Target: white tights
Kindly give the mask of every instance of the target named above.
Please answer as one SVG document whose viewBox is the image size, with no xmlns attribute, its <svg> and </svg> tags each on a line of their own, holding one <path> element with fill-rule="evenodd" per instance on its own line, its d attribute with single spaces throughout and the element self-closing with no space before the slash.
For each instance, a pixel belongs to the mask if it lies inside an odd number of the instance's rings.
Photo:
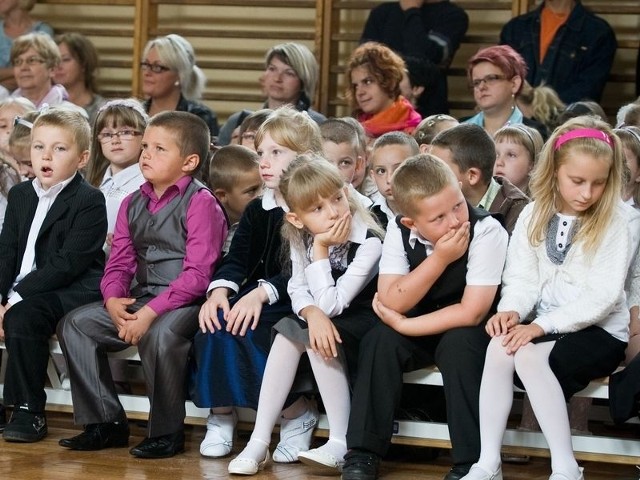
<svg viewBox="0 0 640 480">
<path fill-rule="evenodd" d="M 500 467 L 500 451 L 503 437 L 513 400 L 513 372 L 517 372 L 528 394 L 535 414 L 550 449 L 553 473 L 564 473 L 569 478 L 578 478 L 580 473 L 573 453 L 570 428 L 565 399 L 560 385 L 549 364 L 549 355 L 556 342 L 552 341 L 535 344 L 530 343 L 522 347 L 513 355 L 508 355 L 502 345 L 503 337 L 494 337 L 488 347 L 480 391 L 480 410 L 481 454 L 478 464 L 487 471 L 494 472 Z"/>
<path fill-rule="evenodd" d="M 329 441 L 319 448 L 341 459 L 346 452 L 346 433 L 350 410 L 350 392 L 346 373 L 339 359 L 325 360 L 303 344 L 295 342 L 278 333 L 269 352 L 261 387 L 258 407 L 254 429 L 246 448 L 239 454 L 237 458 L 251 458 L 257 462 L 263 460 L 271 440 L 271 434 L 281 412 L 282 407 L 294 382 L 296 371 L 301 355 L 307 351 L 313 371 L 328 418 L 330 429 Z M 302 397 L 286 410 L 288 411 L 297 410 L 301 416 L 306 410 L 297 405 L 300 401 L 304 405 Z"/>
</svg>

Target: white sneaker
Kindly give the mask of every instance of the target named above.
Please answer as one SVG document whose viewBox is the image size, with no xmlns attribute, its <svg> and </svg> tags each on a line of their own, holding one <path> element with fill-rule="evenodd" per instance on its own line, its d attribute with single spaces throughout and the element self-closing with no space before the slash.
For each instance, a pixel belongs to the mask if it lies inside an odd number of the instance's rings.
<svg viewBox="0 0 640 480">
<path fill-rule="evenodd" d="M 280 440 L 273 454 L 273 461 L 277 463 L 293 463 L 298 461 L 298 453 L 309 450 L 312 438 L 313 432 L 318 422 L 319 414 L 315 402 L 306 400 L 307 406 L 307 410 L 300 416 L 294 419 L 281 419 L 280 428 Z"/>
<path fill-rule="evenodd" d="M 230 454 L 233 447 L 233 439 L 236 423 L 237 425 L 237 415 L 234 409 L 230 414 L 223 415 L 217 414 L 209 414 L 207 421 L 207 429 L 205 437 L 201 443 L 200 448 L 201 455 L 208 457 L 223 457 Z"/>
<path fill-rule="evenodd" d="M 583 473 L 584 469 L 583 467 L 579 467 L 579 475 L 577 478 L 573 479 L 570 477 L 562 473 L 552 473 L 552 474 L 549 478 L 549 480 L 584 480 L 584 475 Z"/>
<path fill-rule="evenodd" d="M 497 471 L 492 473 L 487 471 L 483 468 L 477 464 L 471 466 L 468 474 L 464 476 L 461 480 L 503 480 L 502 472 L 500 467 Z"/>
</svg>

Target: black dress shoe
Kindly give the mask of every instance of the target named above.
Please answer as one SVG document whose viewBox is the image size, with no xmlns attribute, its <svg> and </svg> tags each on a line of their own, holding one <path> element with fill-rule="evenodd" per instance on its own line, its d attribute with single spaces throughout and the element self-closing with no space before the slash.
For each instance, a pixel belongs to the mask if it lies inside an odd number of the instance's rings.
<svg viewBox="0 0 640 480">
<path fill-rule="evenodd" d="M 184 451 L 184 431 L 180 431 L 175 433 L 151 438 L 146 438 L 135 447 L 130 450 L 130 454 L 131 454 L 139 458 L 168 458 Z"/>
<path fill-rule="evenodd" d="M 11 442 L 33 443 L 41 440 L 47 435 L 48 429 L 46 419 L 44 413 L 35 413 L 30 411 L 24 406 L 14 408 L 10 421 L 6 426 L 3 433 L 3 440 Z"/>
<path fill-rule="evenodd" d="M 378 477 L 378 473 L 380 460 L 380 456 L 370 451 L 357 449 L 351 449 L 344 457 L 345 462 L 342 471 L 342 480 L 376 480 Z"/>
<path fill-rule="evenodd" d="M 442 480 L 460 480 L 469 473 L 470 466 L 454 466 L 445 476 Z"/>
<path fill-rule="evenodd" d="M 86 425 L 84 432 L 74 437 L 59 440 L 59 445 L 73 450 L 88 451 L 100 450 L 106 448 L 110 448 L 124 447 L 128 446 L 129 432 L 128 422 L 118 423 L 106 423 L 90 424 Z"/>
</svg>

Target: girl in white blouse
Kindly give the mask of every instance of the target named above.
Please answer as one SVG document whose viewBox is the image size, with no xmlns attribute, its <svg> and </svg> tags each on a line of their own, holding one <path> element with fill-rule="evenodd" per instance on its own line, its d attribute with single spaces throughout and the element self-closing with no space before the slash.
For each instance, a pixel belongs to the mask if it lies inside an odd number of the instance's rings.
<svg viewBox="0 0 640 480">
<path fill-rule="evenodd" d="M 623 165 L 622 145 L 606 123 L 591 117 L 576 117 L 557 129 L 544 148 L 531 180 L 531 192 L 535 201 L 523 209 L 513 233 L 508 251 L 498 312 L 488 321 L 486 329 L 492 339 L 488 348 L 480 394 L 481 456 L 464 480 L 501 480 L 500 449 L 513 398 L 512 384 L 515 372 L 516 382 L 525 388 L 551 453 L 552 473 L 550 480 L 583 480 L 583 473 L 573 454 L 566 400 L 594 379 L 610 374 L 622 361 L 628 336 L 629 312 L 626 306 L 624 284 L 639 233 L 627 225 L 637 224 L 637 215 L 620 200 Z"/>
<path fill-rule="evenodd" d="M 346 365 L 352 366 L 358 355 L 358 341 L 378 319 L 370 306 L 375 292 L 382 233 L 371 214 L 349 197 L 348 190 L 337 168 L 322 157 L 302 154 L 292 162 L 281 178 L 280 190 L 289 208 L 282 231 L 283 239 L 290 243 L 291 277 L 288 288 L 295 316 L 285 318 L 274 327 L 277 332 L 267 362 L 262 383 L 254 431 L 246 447 L 229 465 L 229 473 L 249 475 L 257 473 L 269 458 L 269 447 L 272 431 L 293 384 L 300 358 L 306 351 L 325 407 L 330 426 L 329 440 L 324 446 L 305 452 L 278 452 L 279 455 L 296 455 L 301 462 L 340 469 L 346 450 L 346 432 L 350 409 L 350 394 Z M 300 432 L 310 436 L 313 430 L 303 428 L 304 418 L 284 419 L 280 422 L 300 422 Z M 295 445 L 295 439 L 290 439 L 286 444 Z M 298 443 L 308 446 L 308 440 Z"/>
</svg>

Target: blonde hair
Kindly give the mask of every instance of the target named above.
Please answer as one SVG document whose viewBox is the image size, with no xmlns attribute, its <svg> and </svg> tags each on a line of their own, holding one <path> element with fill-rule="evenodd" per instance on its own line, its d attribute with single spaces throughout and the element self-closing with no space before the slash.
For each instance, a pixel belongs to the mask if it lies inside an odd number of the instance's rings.
<svg viewBox="0 0 640 480">
<path fill-rule="evenodd" d="M 520 145 L 525 148 L 529 155 L 530 163 L 534 167 L 544 144 L 542 136 L 537 130 L 522 124 L 514 124 L 501 127 L 494 135 L 494 141 L 496 144 L 502 141 L 511 142 Z M 530 192 L 524 192 L 528 194 Z"/>
<path fill-rule="evenodd" d="M 200 100 L 206 83 L 206 77 L 203 72 L 196 64 L 195 55 L 193 47 L 186 39 L 179 35 L 175 34 L 170 34 L 165 36 L 157 38 L 148 42 L 143 53 L 143 57 L 147 58 L 151 48 L 155 48 L 160 61 L 178 74 L 181 91 L 182 95 L 188 100 Z"/>
<path fill-rule="evenodd" d="M 61 59 L 58 47 L 54 40 L 48 34 L 36 32 L 23 35 L 15 39 L 11 47 L 10 56 L 10 62 L 11 64 L 21 55 L 32 47 L 45 62 L 46 67 L 50 69 L 55 67 L 60 63 Z"/>
<path fill-rule="evenodd" d="M 414 218 L 418 211 L 415 204 L 423 199 L 437 194 L 450 185 L 458 186 L 458 181 L 450 167 L 437 157 L 430 154 L 418 154 L 407 159 L 398 167 L 392 176 L 391 185 L 394 200 L 401 214 L 410 218 Z"/>
<path fill-rule="evenodd" d="M 294 159 L 283 173 L 280 182 L 279 189 L 285 201 L 291 212 L 302 211 L 307 209 L 320 198 L 328 198 L 345 187 L 345 183 L 337 167 L 321 155 L 309 153 L 300 155 Z M 369 230 L 375 232 L 381 239 L 385 234 L 372 215 L 355 197 L 348 196 L 349 206 L 352 215 L 357 215 L 364 220 Z M 309 237 L 309 233 L 302 229 L 298 229 L 289 222 L 285 221 L 281 229 L 281 234 L 285 244 L 290 243 L 295 249 L 304 249 L 304 239 Z"/>
<path fill-rule="evenodd" d="M 522 88 L 517 97 L 517 101 L 531 108 L 534 119 L 542 123 L 546 126 L 551 129 L 555 128 L 558 124 L 558 120 L 560 116 L 566 108 L 566 104 L 562 101 L 555 90 L 551 87 L 542 83 L 538 87 L 533 87 L 525 80 Z"/>
<path fill-rule="evenodd" d="M 309 106 L 313 103 L 319 74 L 319 67 L 316 58 L 308 47 L 299 43 L 290 42 L 273 46 L 267 53 L 265 57 L 265 63 L 267 68 L 274 56 L 293 69 L 300 80 L 301 84 L 301 94 L 306 98 L 302 101 Z"/>
<path fill-rule="evenodd" d="M 609 125 L 603 121 L 591 116 L 580 116 L 569 120 L 555 130 L 543 148 L 532 174 L 530 185 L 532 196 L 535 200 L 528 235 L 530 244 L 535 247 L 545 241 L 549 223 L 558 210 L 559 195 L 557 183 L 557 171 L 567 160 L 570 155 L 588 155 L 597 159 L 606 160 L 610 167 L 603 194 L 597 202 L 580 215 L 577 232 L 574 237 L 574 243 L 582 242 L 585 252 L 591 254 L 597 249 L 610 222 L 617 204 L 622 194 L 623 162 L 622 144 Z M 556 148 L 556 140 L 567 132 L 581 128 L 598 129 L 610 137 L 613 147 L 609 146 L 604 140 L 592 138 L 576 138 L 566 142 Z"/>
<path fill-rule="evenodd" d="M 90 158 L 86 170 L 87 181 L 95 187 L 99 187 L 103 179 L 105 173 L 109 165 L 109 160 L 103 155 L 102 145 L 98 139 L 98 135 L 106 127 L 116 128 L 125 127 L 130 127 L 143 134 L 149 119 L 142 105 L 138 100 L 132 98 L 130 99 L 114 100 L 109 102 L 99 109 L 98 114 L 94 122 Z"/>
<path fill-rule="evenodd" d="M 273 111 L 262 124 L 256 133 L 255 140 L 256 147 L 262 143 L 264 136 L 268 133 L 276 143 L 300 154 L 305 152 L 322 153 L 322 139 L 319 125 L 305 112 L 300 112 L 289 106 L 283 106 Z"/>
<path fill-rule="evenodd" d="M 423 119 L 416 128 L 413 133 L 414 138 L 419 145 L 425 144 L 429 145 L 438 133 L 446 129 L 444 127 L 445 122 L 452 122 L 459 125 L 458 119 L 446 114 L 434 114 L 436 115 L 431 115 Z"/>
<path fill-rule="evenodd" d="M 80 152 L 89 151 L 91 140 L 91 128 L 87 119 L 82 113 L 76 110 L 62 107 L 55 107 L 49 109 L 38 116 L 33 123 L 33 130 L 39 127 L 46 126 L 55 127 L 69 132 L 73 137 L 76 146 Z"/>
<path fill-rule="evenodd" d="M 614 130 L 614 131 L 620 139 L 623 147 L 628 149 L 636 157 L 636 161 L 640 168 L 640 128 L 633 126 L 624 126 Z M 640 206 L 640 183 L 634 183 L 634 186 L 632 196 L 635 206 Z M 627 181 L 631 181 L 630 177 Z"/>
</svg>

